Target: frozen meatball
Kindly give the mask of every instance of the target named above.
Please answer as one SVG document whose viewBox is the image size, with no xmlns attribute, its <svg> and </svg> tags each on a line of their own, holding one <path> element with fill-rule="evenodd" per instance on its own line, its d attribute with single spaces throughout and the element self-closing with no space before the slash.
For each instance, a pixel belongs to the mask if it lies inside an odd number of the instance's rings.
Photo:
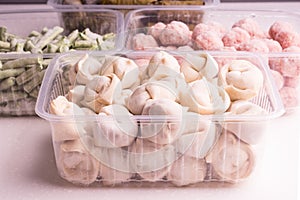
<svg viewBox="0 0 300 200">
<path fill-rule="evenodd" d="M 233 29 L 234 27 L 238 27 L 241 28 L 248 32 L 251 37 L 259 38 L 263 38 L 264 36 L 264 34 L 259 25 L 254 19 L 250 18 L 247 18 L 240 20 L 233 25 Z"/>
<path fill-rule="evenodd" d="M 224 45 L 221 38 L 217 36 L 218 35 L 214 32 L 201 32 L 196 38 L 194 42 L 194 45 L 195 49 L 213 50 L 219 50 L 223 49 Z"/>
<path fill-rule="evenodd" d="M 294 77 L 299 77 L 300 75 L 300 55 L 288 55 L 280 59 L 280 63 L 279 67 L 281 68 L 277 69 L 282 73 L 283 76 Z M 284 48 L 283 52 L 300 53 L 300 47 L 290 47 L 285 49 Z"/>
<path fill-rule="evenodd" d="M 281 31 L 276 35 L 274 39 L 279 42 L 283 49 L 287 48 L 291 46 L 300 46 L 300 36 L 297 32 L 291 31 Z"/>
<path fill-rule="evenodd" d="M 192 38 L 193 39 L 195 40 L 197 36 L 204 32 L 214 32 L 216 33 L 218 37 L 224 37 L 222 36 L 226 33 L 226 29 L 223 26 L 223 25 L 217 22 L 211 21 L 210 21 L 206 23 L 200 23 L 196 25 L 193 31 Z"/>
<path fill-rule="evenodd" d="M 290 23 L 281 21 L 276 21 L 276 22 L 272 24 L 269 30 L 269 34 L 272 39 L 275 39 L 277 34 L 283 31 L 291 32 L 295 31 L 293 30 L 293 26 Z"/>
<path fill-rule="evenodd" d="M 244 51 L 256 52 L 265 53 L 269 53 L 269 49 L 267 45 L 263 40 L 259 39 L 253 39 L 248 41 L 244 43 L 243 43 L 237 47 L 237 50 Z"/>
<path fill-rule="evenodd" d="M 239 28 L 240 27 L 237 27 L 233 28 L 223 36 L 222 40 L 224 44 L 224 46 L 228 46 L 231 47 L 231 46 L 235 47 L 242 43 L 244 43 L 250 40 L 250 36 L 248 32 L 243 29 Z"/>
<path fill-rule="evenodd" d="M 182 46 L 187 45 L 190 40 L 189 38 L 190 32 L 189 28 L 185 23 L 177 21 L 172 21 L 171 23 L 166 25 L 166 26 L 161 33 L 159 37 L 159 39 L 162 45 L 167 46 Z"/>
<path fill-rule="evenodd" d="M 298 104 L 297 92 L 295 88 L 289 87 L 283 87 L 280 91 L 280 95 L 283 103 L 286 108 L 296 107 Z"/>
<path fill-rule="evenodd" d="M 284 86 L 289 87 L 297 88 L 299 84 L 300 78 L 300 77 L 284 77 Z"/>
<path fill-rule="evenodd" d="M 270 70 L 275 81 L 275 83 L 277 87 L 277 89 L 281 90 L 280 89 L 284 86 L 284 79 L 282 75 L 278 72 L 274 70 Z"/>
<path fill-rule="evenodd" d="M 282 48 L 280 44 L 278 44 L 280 43 L 276 41 L 271 39 L 263 39 L 263 40 L 266 44 L 269 50 L 269 52 L 273 53 L 277 53 L 282 51 Z"/>
<path fill-rule="evenodd" d="M 147 33 L 148 35 L 152 35 L 154 39 L 158 40 L 159 36 L 163 30 L 166 26 L 167 25 L 161 22 L 159 22 L 149 28 Z"/>
<path fill-rule="evenodd" d="M 136 50 L 142 50 L 156 48 L 158 47 L 158 45 L 156 41 L 153 37 L 154 36 L 148 35 L 143 34 L 145 33 L 138 33 L 140 34 L 136 34 L 133 38 L 133 49 Z"/>
</svg>

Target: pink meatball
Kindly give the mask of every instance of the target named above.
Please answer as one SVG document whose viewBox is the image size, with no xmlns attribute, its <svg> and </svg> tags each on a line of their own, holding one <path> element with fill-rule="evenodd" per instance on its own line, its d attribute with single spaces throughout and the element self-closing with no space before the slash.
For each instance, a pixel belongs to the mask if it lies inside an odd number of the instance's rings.
<svg viewBox="0 0 300 200">
<path fill-rule="evenodd" d="M 284 79 L 282 75 L 278 72 L 274 70 L 271 70 L 272 75 L 273 77 L 278 90 L 280 90 L 284 85 Z"/>
<path fill-rule="evenodd" d="M 284 86 L 289 87 L 297 88 L 299 85 L 300 77 L 284 77 Z"/>
<path fill-rule="evenodd" d="M 212 50 L 219 50 L 223 49 L 224 45 L 221 38 L 219 37 L 218 37 L 217 33 L 213 32 L 201 32 L 203 33 L 199 34 L 193 42 L 194 42 L 194 45 L 195 49 Z"/>
<path fill-rule="evenodd" d="M 247 18 L 240 20 L 233 25 L 233 29 L 235 27 L 239 27 L 243 29 L 248 32 L 251 37 L 259 38 L 263 38 L 264 36 L 264 34 L 259 25 L 254 19 L 250 18 Z"/>
<path fill-rule="evenodd" d="M 291 46 L 300 46 L 300 36 L 297 32 L 291 31 L 281 31 L 276 35 L 274 39 L 279 42 L 283 49 L 287 48 Z"/>
<path fill-rule="evenodd" d="M 283 31 L 292 32 L 294 31 L 293 28 L 292 24 L 291 24 L 287 22 L 279 21 L 277 21 L 271 25 L 269 29 L 269 34 L 272 39 L 275 39 L 277 34 Z"/>
<path fill-rule="evenodd" d="M 147 35 L 148 33 L 148 35 L 152 35 L 154 39 L 158 40 L 159 38 L 159 36 L 163 30 L 166 26 L 164 23 L 160 22 L 157 23 L 149 28 L 148 31 Z"/>
<path fill-rule="evenodd" d="M 283 76 L 292 77 L 299 77 L 300 75 L 300 47 L 296 47 L 292 46 L 294 47 L 290 47 L 283 50 L 283 52 L 287 52 L 296 53 L 296 54 L 287 55 L 284 57 L 280 59 L 280 69 L 279 69 Z"/>
<path fill-rule="evenodd" d="M 231 46 L 235 47 L 242 43 L 247 42 L 249 39 L 250 41 L 250 36 L 248 32 L 243 29 L 239 28 L 240 27 L 236 27 L 234 28 L 233 28 L 223 36 L 222 40 L 224 44 L 224 46 Z"/>
<path fill-rule="evenodd" d="M 192 39 L 195 40 L 198 35 L 204 32 L 208 32 L 212 30 L 211 29 L 209 25 L 202 23 L 197 24 L 195 27 L 194 27 L 192 35 Z"/>
<path fill-rule="evenodd" d="M 136 34 L 133 38 L 133 49 L 136 50 L 142 50 L 156 48 L 158 47 L 158 45 L 155 39 L 150 35 L 146 35 L 142 33 L 138 33 L 140 34 Z"/>
<path fill-rule="evenodd" d="M 254 39 L 247 41 L 244 43 L 243 43 L 237 47 L 237 50 L 242 51 L 258 52 L 263 53 L 269 53 L 269 49 L 267 45 L 263 40 L 259 39 Z"/>
<path fill-rule="evenodd" d="M 298 106 L 298 102 L 297 93 L 296 89 L 291 87 L 284 87 L 279 91 L 280 93 L 280 95 L 283 103 L 286 108 L 290 108 Z"/>
<path fill-rule="evenodd" d="M 269 52 L 274 53 L 282 52 L 282 48 L 280 44 L 278 44 L 280 43 L 276 41 L 271 39 L 263 39 L 263 40 L 266 44 L 269 50 Z"/>
<path fill-rule="evenodd" d="M 166 25 L 166 26 L 163 30 L 159 36 L 159 39 L 162 45 L 167 46 L 182 46 L 187 45 L 190 40 L 190 36 L 189 38 L 190 32 L 190 31 L 188 27 L 185 23 L 178 21 L 172 21 L 171 23 Z"/>
</svg>

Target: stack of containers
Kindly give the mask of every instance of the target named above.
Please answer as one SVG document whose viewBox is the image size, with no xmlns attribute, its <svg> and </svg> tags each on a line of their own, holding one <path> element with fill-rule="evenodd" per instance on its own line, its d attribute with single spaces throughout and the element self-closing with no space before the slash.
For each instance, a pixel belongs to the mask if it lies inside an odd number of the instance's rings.
<svg viewBox="0 0 300 200">
<path fill-rule="evenodd" d="M 45 10 L 37 10 L 1 11 L 0 16 L 0 38 L 0 59 L 1 63 L 0 72 L 0 116 L 8 116 L 35 115 L 35 105 L 40 86 L 46 69 L 51 60 L 54 56 L 63 52 L 78 50 L 116 50 L 121 48 L 121 39 L 120 34 L 123 30 L 124 20 L 123 14 L 117 11 L 101 9 L 95 10 L 91 9 L 80 12 L 76 10 L 64 10 L 49 9 Z M 73 19 L 72 23 L 67 23 L 63 20 Z"/>
<path fill-rule="evenodd" d="M 97 182 L 107 186 L 116 185 L 132 182 L 163 182 L 178 186 L 182 186 L 204 182 L 225 182 L 236 183 L 247 179 L 258 167 L 263 150 L 265 135 L 269 121 L 283 114 L 284 108 L 267 61 L 274 57 L 278 61 L 292 55 L 282 53 L 274 55 L 266 53 L 261 56 L 252 53 L 234 51 L 230 48 L 222 49 L 214 49 L 194 48 L 193 31 L 198 24 L 211 21 L 217 21 L 227 28 L 231 28 L 233 23 L 245 17 L 258 18 L 261 25 L 265 28 L 274 22 L 274 14 L 279 19 L 288 20 L 297 26 L 298 18 L 285 13 L 221 10 L 212 8 L 219 3 L 215 1 L 205 1 L 205 6 L 190 6 L 124 5 L 112 5 L 123 1 L 79 1 L 77 6 L 63 5 L 65 1 L 48 1 L 55 8 L 65 9 L 76 8 L 81 12 L 88 9 L 108 8 L 122 10 L 137 9 L 126 14 L 123 51 L 91 52 L 87 53 L 71 52 L 57 56 L 51 61 L 42 84 L 36 107 L 36 114 L 50 122 L 56 161 L 59 174 L 65 179 L 75 184 L 88 185 Z M 203 41 L 209 46 L 213 46 L 216 38 L 205 35 Z M 64 23 L 71 24 L 74 19 L 64 18 Z M 83 2 L 100 3 L 98 5 L 82 5 Z M 208 30 L 221 28 L 212 23 Z M 161 29 L 167 28 L 165 37 L 161 36 Z M 236 32 L 237 41 L 243 36 Z M 156 3 L 156 1 L 137 1 L 142 2 Z M 101 2 L 112 3 L 100 6 Z M 252 95 L 242 95 L 246 91 Z M 218 50 L 205 52 L 201 50 Z M 237 87 L 244 84 L 241 89 Z"/>
</svg>

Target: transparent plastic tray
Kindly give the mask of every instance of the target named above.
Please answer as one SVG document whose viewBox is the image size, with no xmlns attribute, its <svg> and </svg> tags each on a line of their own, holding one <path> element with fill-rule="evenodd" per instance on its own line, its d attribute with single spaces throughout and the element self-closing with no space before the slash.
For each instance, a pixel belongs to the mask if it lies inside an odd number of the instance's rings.
<svg viewBox="0 0 300 200">
<path fill-rule="evenodd" d="M 288 13 L 283 11 L 267 10 L 258 10 L 242 9 L 240 10 L 211 8 L 202 8 L 196 9 L 190 8 L 161 8 L 153 9 L 149 8 L 132 11 L 126 16 L 125 23 L 125 48 L 133 50 L 165 49 L 183 51 L 190 51 L 201 47 L 194 47 L 197 42 L 202 46 L 209 48 L 221 44 L 215 40 L 213 35 L 203 35 L 202 40 L 197 41 L 192 37 L 191 42 L 182 46 L 178 45 L 164 45 L 159 39 L 155 38 L 156 42 L 151 38 L 147 38 L 141 35 L 142 43 L 134 36 L 142 34 L 149 35 L 150 27 L 159 22 L 167 24 L 173 21 L 181 21 L 188 25 L 190 31 L 194 30 L 195 26 L 201 23 L 216 22 L 225 28 L 227 33 L 232 27 L 236 23 L 241 20 L 248 18 L 255 21 L 261 27 L 258 29 L 250 22 L 245 27 L 257 32 L 261 31 L 267 35 L 271 26 L 277 21 L 290 23 L 295 31 L 300 35 L 300 16 L 294 13 Z M 253 47 L 245 48 L 248 51 L 255 51 L 260 54 L 264 54 L 266 60 L 272 69 L 279 72 L 283 77 L 285 83 L 279 83 L 282 96 L 286 108 L 292 111 L 300 107 L 300 87 L 299 82 L 300 62 L 300 52 L 269 52 L 259 52 L 265 50 L 258 41 Z M 217 24 L 210 29 L 220 29 Z M 226 48 L 225 51 L 231 51 L 234 49 Z M 282 37 L 288 38 L 291 36 L 287 35 Z M 259 38 L 257 35 L 250 38 Z M 167 41 L 169 37 L 166 36 L 165 40 Z M 230 36 L 234 37 L 233 32 Z M 208 51 L 213 49 L 204 49 Z M 300 38 L 299 42 L 298 46 L 300 46 Z M 181 40 L 180 37 L 177 42 Z M 293 65 L 295 67 L 289 67 Z"/>
<path fill-rule="evenodd" d="M 230 115 L 224 113 L 216 114 L 205 114 L 199 115 L 194 112 L 170 114 L 152 114 L 133 115 L 119 110 L 116 102 L 110 115 L 97 114 L 82 105 L 76 106 L 69 105 L 70 101 L 61 104 L 61 108 L 54 102 L 68 94 L 71 99 L 70 93 L 75 94 L 75 86 L 84 87 L 84 91 L 88 93 L 91 81 L 82 85 L 70 83 L 74 67 L 86 54 L 79 52 L 71 52 L 58 56 L 52 60 L 44 78 L 36 107 L 36 114 L 50 122 L 57 167 L 60 176 L 72 183 L 86 185 L 97 183 L 104 186 L 126 185 L 128 183 L 142 183 L 167 184 L 181 186 L 199 183 L 216 182 L 222 182 L 237 183 L 246 180 L 258 167 L 264 147 L 264 142 L 269 122 L 284 113 L 283 106 L 269 70 L 258 56 L 248 53 L 234 52 L 210 52 L 211 57 L 219 61 L 229 62 L 233 59 L 247 60 L 256 65 L 263 75 L 263 86 L 255 97 L 250 100 L 252 104 L 257 105 L 264 109 L 263 113 L 255 113 Z M 149 59 L 158 52 L 132 52 L 122 53 L 118 52 L 102 53 L 93 52 L 89 54 L 94 64 L 98 60 L 104 60 L 109 55 L 119 56 L 131 59 L 136 63 Z M 186 53 L 168 52 L 180 61 L 186 60 Z M 172 102 L 153 112 L 172 108 Z M 189 55 L 199 55 L 205 53 L 195 51 Z M 140 70 L 145 69 L 145 65 L 140 65 Z M 57 110 L 66 109 L 64 114 Z M 81 75 L 77 74 L 77 82 Z M 140 104 L 141 100 L 135 103 Z M 136 80 L 132 76 L 131 80 Z"/>
<path fill-rule="evenodd" d="M 42 67 L 35 70 L 31 67 L 34 65 L 39 65 L 44 61 L 54 57 L 61 49 L 56 50 L 57 53 L 39 52 L 30 51 L 24 47 L 28 40 L 33 41 L 36 39 L 30 39 L 28 35 L 34 36 L 34 34 L 41 34 L 46 26 L 49 30 L 54 30 L 54 27 L 60 27 L 64 30 L 58 35 L 62 39 L 57 41 L 64 41 L 76 28 L 81 34 L 87 27 L 93 32 L 102 35 L 112 33 L 116 34 L 110 43 L 112 50 L 122 49 L 122 34 L 124 23 L 123 15 L 117 11 L 101 9 L 94 10 L 90 9 L 83 12 L 79 12 L 74 10 L 63 10 L 47 9 L 45 10 L 34 10 L 0 11 L 0 27 L 6 27 L 6 32 L 1 29 L 1 45 L 0 60 L 2 65 L 0 69 L 0 115 L 35 115 L 34 109 L 39 87 L 42 80 L 42 76 L 47 65 L 45 62 Z M 13 62 L 21 62 L 17 69 L 10 69 L 12 65 L 4 63 Z M 41 77 L 36 80 L 33 77 L 39 73 Z M 56 39 L 54 38 L 48 41 L 47 45 Z M 66 51 L 75 48 L 71 46 Z M 17 45 L 21 46 L 20 47 L 17 53 Z M 15 47 L 12 46 L 15 40 Z M 32 45 L 37 45 L 38 41 Z M 9 46 L 5 50 L 5 45 Z M 31 80 L 35 84 L 30 84 Z M 33 61 L 32 57 L 37 58 Z M 24 85 L 29 85 L 25 87 L 24 91 Z M 25 80 L 21 81 L 22 77 Z M 46 42 L 46 40 L 39 39 Z M 47 46 L 42 49 L 48 48 Z M 22 76 L 23 71 L 25 72 Z"/>
<path fill-rule="evenodd" d="M 105 8 L 121 10 L 131 10 L 141 8 L 157 7 L 172 6 L 176 7 L 181 6 L 186 6 L 190 7 L 199 6 L 204 6 L 208 7 L 212 6 L 216 6 L 221 2 L 218 0 L 187 0 L 189 1 L 184 0 L 180 0 L 152 1 L 131 1 L 133 2 L 127 1 L 110 1 L 115 3 L 108 4 L 111 2 L 107 1 L 105 1 L 109 3 L 102 2 L 102 0 L 96 1 L 76 1 L 78 2 L 73 1 L 69 2 L 64 0 L 48 0 L 48 2 L 47 3 L 55 8 Z"/>
</svg>

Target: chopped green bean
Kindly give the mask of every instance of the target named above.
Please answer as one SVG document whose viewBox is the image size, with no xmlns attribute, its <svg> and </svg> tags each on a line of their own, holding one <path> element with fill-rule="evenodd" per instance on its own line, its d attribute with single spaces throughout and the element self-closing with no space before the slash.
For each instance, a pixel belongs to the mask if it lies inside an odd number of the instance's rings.
<svg viewBox="0 0 300 200">
<path fill-rule="evenodd" d="M 54 28 L 47 31 L 48 32 L 44 34 L 36 44 L 34 49 L 32 49 L 32 53 L 39 53 L 41 49 L 42 49 L 55 38 L 60 34 L 63 32 L 63 28 L 56 26 Z"/>
<path fill-rule="evenodd" d="M 53 53 L 57 52 L 57 51 L 59 48 L 60 47 L 54 44 L 50 43 L 47 45 L 47 49 L 46 47 L 45 52 L 49 53 Z"/>
<path fill-rule="evenodd" d="M 29 96 L 33 97 L 33 98 L 37 99 L 39 92 L 40 89 L 41 88 L 37 87 L 36 88 L 32 90 L 29 94 Z"/>
<path fill-rule="evenodd" d="M 14 77 L 19 75 L 25 71 L 25 69 L 23 68 L 17 68 L 19 69 L 14 69 L 0 70 L 0 80 L 10 77 Z"/>
<path fill-rule="evenodd" d="M 0 27 L 0 41 L 6 41 L 6 34 L 7 28 L 5 27 Z"/>
<path fill-rule="evenodd" d="M 67 38 L 70 42 L 70 46 L 71 44 L 72 43 L 77 39 L 79 35 L 79 31 L 77 29 L 75 30 L 68 35 Z"/>
<path fill-rule="evenodd" d="M 7 102 L 14 101 L 26 98 L 28 95 L 25 93 L 20 91 L 17 91 L 13 92 L 1 92 L 0 99 L 0 104 Z"/>
<path fill-rule="evenodd" d="M 37 31 L 34 30 L 27 36 L 32 37 L 37 37 L 42 36 L 40 35 L 42 34 Z"/>
<path fill-rule="evenodd" d="M 2 69 L 9 69 L 20 68 L 24 67 L 28 65 L 35 64 L 39 64 L 41 61 L 41 57 L 39 56 L 35 57 L 31 57 L 25 58 L 21 58 L 10 61 L 7 62 L 3 64 Z"/>
<path fill-rule="evenodd" d="M 16 44 L 15 51 L 19 52 L 23 52 L 24 51 L 24 47 L 25 43 L 21 42 L 19 42 Z"/>
<path fill-rule="evenodd" d="M 35 88 L 40 85 L 42 81 L 44 76 L 45 70 L 43 70 L 40 72 L 35 76 L 28 82 L 24 84 L 24 90 L 28 93 L 29 93 Z"/>
<path fill-rule="evenodd" d="M 0 48 L 5 49 L 10 49 L 10 44 L 11 43 L 7 42 L 0 41 Z"/>
<path fill-rule="evenodd" d="M 43 69 L 39 66 L 34 66 L 36 67 L 31 67 L 29 70 L 25 71 L 16 78 L 16 81 L 18 85 L 21 85 L 31 80 L 36 74 L 42 70 Z"/>
<path fill-rule="evenodd" d="M 1 81 L 0 84 L 0 91 L 2 90 L 6 90 L 13 86 L 14 84 L 15 86 L 16 78 L 14 77 L 11 77 L 7 78 Z"/>
<path fill-rule="evenodd" d="M 35 46 L 32 42 L 31 40 L 27 40 L 25 44 L 24 48 L 26 51 L 30 51 L 35 48 Z"/>
</svg>

